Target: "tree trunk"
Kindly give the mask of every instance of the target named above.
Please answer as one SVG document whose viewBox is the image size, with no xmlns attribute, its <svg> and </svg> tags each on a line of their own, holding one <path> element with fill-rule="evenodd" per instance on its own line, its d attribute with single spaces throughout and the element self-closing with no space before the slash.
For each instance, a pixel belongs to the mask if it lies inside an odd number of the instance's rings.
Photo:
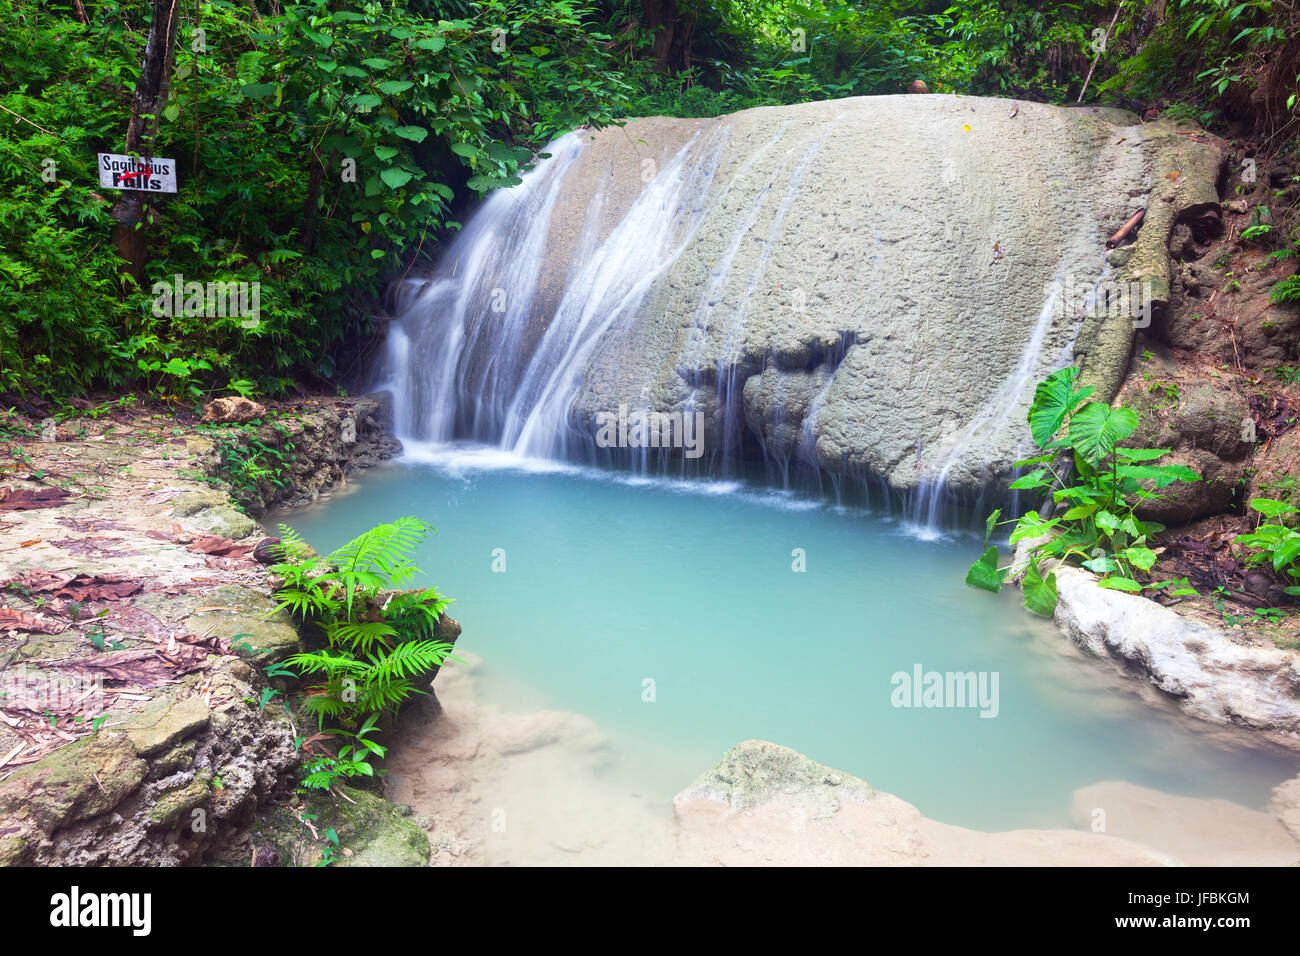
<svg viewBox="0 0 1300 956">
<path fill-rule="evenodd" d="M 676 0 L 643 0 L 646 28 L 654 34 L 654 45 L 656 61 L 655 68 L 657 72 L 679 72 L 689 68 L 691 61 L 691 43 L 695 27 L 694 14 L 682 14 L 677 7 Z"/>
<path fill-rule="evenodd" d="M 313 148 L 310 161 L 308 182 L 302 215 L 302 229 L 301 246 L 304 253 L 309 254 L 314 250 L 319 216 L 319 199 L 324 171 L 323 163 Z"/>
<path fill-rule="evenodd" d="M 152 0 L 152 16 L 140 74 L 136 87 L 125 142 L 125 153 L 152 157 L 161 112 L 165 105 L 174 61 L 175 41 L 180 13 L 180 0 Z M 135 190 L 122 190 L 110 213 L 114 222 L 112 239 L 123 261 L 123 271 L 139 283 L 147 257 L 146 233 L 143 224 L 146 193 Z"/>
</svg>

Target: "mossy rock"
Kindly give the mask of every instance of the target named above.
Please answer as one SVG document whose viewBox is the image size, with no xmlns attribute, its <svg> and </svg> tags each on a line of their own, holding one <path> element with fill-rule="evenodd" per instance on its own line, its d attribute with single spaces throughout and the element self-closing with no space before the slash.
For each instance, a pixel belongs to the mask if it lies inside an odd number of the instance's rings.
<svg viewBox="0 0 1300 956">
<path fill-rule="evenodd" d="M 122 728 L 141 757 L 148 757 L 163 752 L 207 727 L 211 713 L 203 699 L 195 694 L 177 700 L 169 696 L 162 696 L 151 701 Z"/>
<path fill-rule="evenodd" d="M 113 733 L 89 737 L 54 751 L 35 763 L 22 767 L 0 786 L 0 818 L 28 819 L 47 833 L 111 810 L 140 785 L 145 775 L 146 762 L 138 757 L 131 740 L 124 734 Z"/>
<path fill-rule="evenodd" d="M 198 772 L 190 783 L 178 789 L 162 793 L 157 796 L 155 804 L 148 814 L 150 822 L 161 825 L 171 825 L 185 812 L 198 806 L 207 800 L 211 792 L 211 782 L 213 778 L 211 771 L 203 770 Z"/>
<path fill-rule="evenodd" d="M 280 806 L 260 817 L 253 827 L 253 844 L 274 850 L 282 865 L 314 866 L 321 862 L 327 842 L 324 833 L 332 829 L 338 836 L 338 846 L 334 851 L 334 865 L 370 867 L 420 867 L 428 865 L 431 849 L 426 832 L 395 805 L 384 798 L 352 786 L 338 785 L 336 789 L 344 796 L 315 792 L 308 797 L 305 809 L 297 812 L 287 806 Z M 317 834 L 314 838 L 297 813 L 306 813 Z"/>
<path fill-rule="evenodd" d="M 228 496 L 216 490 L 203 490 L 184 494 L 175 499 L 172 510 L 174 516 L 185 519 L 182 523 L 187 530 L 239 540 L 254 533 L 258 526 L 251 518 L 230 506 Z"/>
</svg>

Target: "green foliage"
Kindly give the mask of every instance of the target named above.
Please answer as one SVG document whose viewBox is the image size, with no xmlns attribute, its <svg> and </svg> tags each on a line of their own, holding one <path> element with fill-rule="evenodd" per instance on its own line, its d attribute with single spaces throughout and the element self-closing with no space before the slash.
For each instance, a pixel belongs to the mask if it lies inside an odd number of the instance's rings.
<svg viewBox="0 0 1300 956">
<path fill-rule="evenodd" d="M 18 0 L 0 10 L 0 97 L 6 131 L 0 153 L 0 392 L 61 396 L 138 386 L 191 403 L 227 380 L 274 395 L 283 393 L 296 381 L 331 380 L 370 332 L 370 313 L 384 281 L 456 224 L 450 204 L 517 181 L 539 147 L 556 134 L 583 123 L 599 127 L 626 113 L 627 88 L 584 0 L 492 0 L 461 4 L 311 0 L 268 7 L 250 0 L 206 0 L 182 9 L 174 71 L 154 153 L 178 160 L 179 192 L 147 200 L 149 260 L 141 287 L 122 287 L 108 213 L 118 193 L 97 186 L 96 152 L 121 152 L 148 25 L 149 5 L 106 0 L 81 24 L 70 7 Z M 153 315 L 153 283 L 170 284 L 178 273 L 191 282 L 260 282 L 260 321 L 247 329 L 241 316 Z M 506 53 L 492 49 L 500 29 L 506 30 Z"/>
<path fill-rule="evenodd" d="M 375 777 L 377 772 L 370 762 L 371 757 L 384 758 L 387 748 L 369 739 L 369 735 L 378 730 L 378 716 L 371 714 L 355 732 L 337 728 L 325 732 L 330 735 L 352 740 L 350 744 L 341 747 L 336 755 L 315 755 L 304 764 L 302 784 L 303 789 L 329 790 L 334 783 L 358 776 Z"/>
<path fill-rule="evenodd" d="M 286 486 L 287 472 L 296 446 L 288 438 L 288 427 L 274 422 L 270 426 L 280 437 L 275 445 L 266 444 L 260 435 L 260 423 L 256 420 L 247 424 L 198 426 L 200 430 L 208 432 L 213 437 L 218 460 L 217 471 L 231 485 L 238 500 L 245 504 L 250 496 L 259 494 L 264 482 L 282 488 Z"/>
<path fill-rule="evenodd" d="M 1288 52 L 1288 43 L 1300 22 L 1300 13 L 1292 4 L 1277 4 L 1268 0 L 1172 0 L 1155 23 L 1154 33 L 1133 49 L 1110 77 L 1098 86 L 1098 93 L 1125 91 L 1152 101 L 1162 96 L 1179 100 L 1166 113 L 1172 116 L 1187 116 L 1207 126 L 1217 125 L 1228 111 L 1238 112 L 1252 99 L 1265 111 L 1254 118 L 1261 127 L 1279 124 L 1291 118 L 1297 101 L 1285 91 L 1255 90 L 1260 77 L 1269 72 L 1263 68 L 1274 56 L 1290 56 L 1294 63 L 1294 51 Z"/>
<path fill-rule="evenodd" d="M 392 524 L 376 526 L 327 556 L 318 559 L 291 528 L 280 526 L 284 559 L 270 568 L 283 579 L 275 598 L 299 618 L 316 623 L 325 635 L 326 647 L 290 656 L 285 662 L 303 677 L 316 679 L 304 703 L 322 722 L 327 717 L 356 725 L 376 714 L 391 714 L 418 690 L 413 679 L 449 658 L 452 645 L 436 639 L 440 613 L 451 602 L 433 589 L 389 593 L 420 573 L 407 557 L 433 528 L 408 516 Z"/>
<path fill-rule="evenodd" d="M 1050 618 L 1057 603 L 1055 573 L 1041 574 L 1040 561 L 1045 558 L 1075 562 L 1101 576 L 1102 587 L 1136 592 L 1148 588 L 1168 587 L 1176 594 L 1193 593 L 1182 580 L 1145 585 L 1138 580 L 1153 568 L 1158 555 L 1147 546 L 1151 535 L 1164 529 L 1159 523 L 1139 520 L 1133 511 L 1143 502 L 1175 482 L 1200 480 L 1196 472 L 1182 465 L 1153 465 L 1167 450 L 1118 447 L 1136 429 L 1138 418 L 1132 410 L 1086 401 L 1094 389 L 1076 387 L 1078 368 L 1070 367 L 1054 373 L 1037 386 L 1028 417 L 1034 441 L 1045 454 L 1017 463 L 1017 467 L 1034 467 L 1011 484 L 1012 489 L 1051 493 L 1057 514 L 1047 519 L 1032 511 L 1015 520 L 1009 543 L 1045 539 L 1031 547 L 1022 589 L 1027 610 Z M 997 548 L 988 546 L 993 529 L 1000 523 L 1000 510 L 988 518 L 984 552 L 967 573 L 968 586 L 999 592 L 1010 568 L 1000 568 Z M 1067 482 L 1072 471 L 1076 483 Z"/>
<path fill-rule="evenodd" d="M 1295 582 L 1283 588 L 1291 596 L 1300 596 L 1300 531 L 1283 523 L 1288 520 L 1295 522 L 1295 515 L 1300 515 L 1300 508 L 1285 502 L 1256 497 L 1249 502 L 1250 508 L 1268 520 L 1260 523 L 1253 532 L 1236 537 L 1236 543 L 1255 551 L 1248 559 L 1252 564 L 1262 564 L 1268 566 L 1285 581 Z"/>
</svg>

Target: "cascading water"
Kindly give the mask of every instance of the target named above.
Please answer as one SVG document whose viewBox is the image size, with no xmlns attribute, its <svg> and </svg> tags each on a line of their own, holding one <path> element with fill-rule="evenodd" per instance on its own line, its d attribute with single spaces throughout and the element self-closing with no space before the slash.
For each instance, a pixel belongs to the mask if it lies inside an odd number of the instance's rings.
<svg viewBox="0 0 1300 956">
<path fill-rule="evenodd" d="M 978 502 L 989 485 L 1003 486 L 1028 437 L 1024 417 L 1035 381 L 1068 359 L 1081 323 L 1045 292 L 1066 275 L 1096 281 L 1097 234 L 1124 210 L 1110 209 L 1118 181 L 1138 194 L 1148 177 L 1139 157 L 1099 145 L 1045 148 L 1042 139 L 1076 141 L 1075 113 L 1038 106 L 1022 112 L 1034 122 L 1012 125 L 998 100 L 884 97 L 754 111 L 710 121 L 643 119 L 623 129 L 563 136 L 519 187 L 490 196 L 427 279 L 404 283 L 384 360 L 399 436 L 410 446 L 468 440 L 518 454 L 663 473 L 729 475 L 761 462 L 773 484 L 878 488 L 931 528 L 951 519 L 954 502 Z M 917 168 L 943 155 L 945 189 L 928 189 Z M 702 431 L 698 461 L 680 439 L 698 421 Z M 1071 190 L 1051 188 L 1068 176 Z"/>
</svg>

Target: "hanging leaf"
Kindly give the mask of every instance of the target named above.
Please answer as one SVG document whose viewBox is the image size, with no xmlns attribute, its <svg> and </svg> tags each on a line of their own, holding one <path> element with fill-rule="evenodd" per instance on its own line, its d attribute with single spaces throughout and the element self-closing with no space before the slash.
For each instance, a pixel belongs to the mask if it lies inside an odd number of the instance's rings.
<svg viewBox="0 0 1300 956">
<path fill-rule="evenodd" d="M 998 568 L 998 552 L 996 547 L 989 547 L 978 560 L 971 565 L 965 581 L 968 586 L 996 593 L 1000 591 L 1007 572 Z"/>
<path fill-rule="evenodd" d="M 1049 618 L 1053 617 L 1058 598 L 1055 570 L 1048 574 L 1046 578 L 1042 576 L 1035 561 L 1029 565 L 1022 586 L 1024 597 L 1023 604 L 1026 609 L 1037 615 Z"/>
</svg>

